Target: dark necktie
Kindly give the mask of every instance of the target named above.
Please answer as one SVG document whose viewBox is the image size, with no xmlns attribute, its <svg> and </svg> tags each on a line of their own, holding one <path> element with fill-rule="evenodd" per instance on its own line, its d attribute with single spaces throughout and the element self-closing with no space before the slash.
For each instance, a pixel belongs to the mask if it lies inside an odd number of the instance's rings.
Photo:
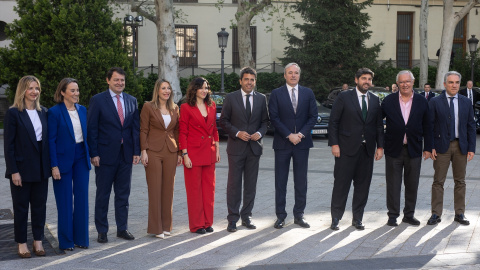
<svg viewBox="0 0 480 270">
<path fill-rule="evenodd" d="M 455 118 L 454 103 L 453 101 L 455 97 L 449 97 L 450 99 L 450 120 L 451 118 L 450 125 L 450 141 L 452 141 L 456 139 L 455 132 Z"/>
<path fill-rule="evenodd" d="M 426 99 L 428 99 L 428 93 L 427 91 L 425 95 Z"/>
<path fill-rule="evenodd" d="M 469 89 L 471 90 L 467 89 L 469 98 L 473 105 L 472 92 L 474 90 Z"/>
<path fill-rule="evenodd" d="M 362 116 L 364 121 L 366 121 L 367 115 L 367 106 L 365 98 L 365 95 L 362 95 Z"/>
<path fill-rule="evenodd" d="M 295 88 L 292 88 L 292 103 L 294 111 L 296 114 L 297 105 L 297 101 L 295 93 Z"/>
<path fill-rule="evenodd" d="M 250 99 L 249 99 L 251 95 L 249 94 L 247 94 L 246 97 L 246 110 L 247 120 L 249 120 L 251 116 L 251 108 Z"/>
</svg>

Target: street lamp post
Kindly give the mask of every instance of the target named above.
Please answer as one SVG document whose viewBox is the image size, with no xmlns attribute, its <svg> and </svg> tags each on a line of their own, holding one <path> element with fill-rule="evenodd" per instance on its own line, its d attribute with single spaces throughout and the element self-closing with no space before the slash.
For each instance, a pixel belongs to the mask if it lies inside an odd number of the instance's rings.
<svg viewBox="0 0 480 270">
<path fill-rule="evenodd" d="M 217 33 L 218 39 L 218 43 L 221 50 L 221 93 L 224 93 L 224 50 L 227 46 L 228 39 L 229 33 L 225 31 L 225 28 L 221 28 L 221 31 Z"/>
<path fill-rule="evenodd" d="M 471 35 L 473 36 L 466 42 L 468 42 L 471 59 L 471 80 L 473 84 L 474 78 L 474 61 L 475 55 L 479 41 L 476 37 L 475 39 L 475 35 Z"/>
<path fill-rule="evenodd" d="M 132 31 L 132 49 L 133 67 L 133 71 L 135 75 L 136 59 L 136 48 L 135 48 L 137 36 L 138 27 L 144 26 L 143 25 L 143 16 L 140 16 L 134 17 L 131 15 L 127 15 L 124 19 L 124 25 L 127 26 L 131 27 Z"/>
</svg>

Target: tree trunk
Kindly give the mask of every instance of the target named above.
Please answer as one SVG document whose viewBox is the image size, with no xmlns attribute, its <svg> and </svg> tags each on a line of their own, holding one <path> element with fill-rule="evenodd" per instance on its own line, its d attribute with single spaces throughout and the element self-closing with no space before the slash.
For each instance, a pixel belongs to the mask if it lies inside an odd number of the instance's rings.
<svg viewBox="0 0 480 270">
<path fill-rule="evenodd" d="M 236 15 L 237 23 L 237 31 L 239 56 L 239 60 L 240 68 L 248 66 L 254 68 L 255 68 L 255 63 L 253 59 L 251 44 L 250 29 L 250 24 L 252 18 L 247 10 L 248 2 L 242 0 L 238 0 L 238 6 Z"/>
<path fill-rule="evenodd" d="M 155 0 L 156 19 L 155 23 L 157 28 L 157 39 L 158 61 L 158 76 L 169 81 L 171 83 L 172 89 L 175 95 L 175 102 L 181 99 L 182 95 L 180 86 L 178 66 L 178 58 L 176 50 L 176 46 L 175 29 L 173 9 L 173 0 Z"/>
<path fill-rule="evenodd" d="M 428 4 L 428 0 L 422 0 L 421 2 L 420 21 L 419 25 L 420 43 L 420 69 L 419 88 L 423 88 L 424 84 L 428 82 L 428 24 L 427 22 L 428 18 L 428 11 L 429 13 Z"/>
<path fill-rule="evenodd" d="M 143 16 L 147 19 L 155 23 L 157 30 L 158 71 L 158 78 L 168 80 L 171 84 L 174 95 L 174 101 L 177 102 L 181 99 L 182 95 L 180 85 L 178 66 L 178 57 L 176 51 L 175 26 L 174 19 L 173 0 L 155 0 L 155 8 L 156 14 L 154 15 L 145 10 L 141 7 L 145 2 L 138 2 L 131 0 L 129 2 L 131 7 L 131 11 Z M 147 91 L 152 89 L 146 89 Z"/>
<path fill-rule="evenodd" d="M 439 59 L 436 78 L 435 89 L 443 89 L 443 78 L 447 71 L 448 73 L 453 43 L 453 40 L 455 28 L 458 23 L 476 4 L 480 3 L 480 0 L 469 0 L 462 9 L 458 12 L 454 12 L 453 6 L 454 0 L 444 0 L 443 15 L 443 26 Z"/>
</svg>

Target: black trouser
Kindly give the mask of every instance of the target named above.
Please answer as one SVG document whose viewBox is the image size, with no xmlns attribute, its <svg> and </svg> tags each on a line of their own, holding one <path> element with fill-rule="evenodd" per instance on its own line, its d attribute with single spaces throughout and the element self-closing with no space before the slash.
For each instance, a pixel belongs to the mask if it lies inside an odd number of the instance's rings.
<svg viewBox="0 0 480 270">
<path fill-rule="evenodd" d="M 10 184 L 14 214 L 14 227 L 15 241 L 18 243 L 27 243 L 27 227 L 29 206 L 31 206 L 31 223 L 34 240 L 43 240 L 46 215 L 46 204 L 48 192 L 48 179 L 38 182 L 28 182 L 22 181 L 22 186 L 15 186 L 10 179 Z"/>
</svg>

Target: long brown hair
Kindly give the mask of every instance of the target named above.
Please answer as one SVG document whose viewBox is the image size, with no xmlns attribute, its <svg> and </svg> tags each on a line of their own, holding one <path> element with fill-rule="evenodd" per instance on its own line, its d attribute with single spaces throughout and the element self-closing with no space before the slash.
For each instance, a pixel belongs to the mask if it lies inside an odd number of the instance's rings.
<svg viewBox="0 0 480 270">
<path fill-rule="evenodd" d="M 67 86 L 71 83 L 77 83 L 78 86 L 78 82 L 76 79 L 72 78 L 65 78 L 61 80 L 58 85 L 56 91 L 54 95 L 54 101 L 58 103 L 60 103 L 64 101 L 64 96 L 60 93 L 66 93 Z"/>
<path fill-rule="evenodd" d="M 186 97 L 186 103 L 190 105 L 191 106 L 195 106 L 196 102 L 196 94 L 197 90 L 202 88 L 204 83 L 206 83 L 209 90 L 204 100 L 207 105 L 207 106 L 211 106 L 212 104 L 211 94 L 209 82 L 204 78 L 202 77 L 198 77 L 193 80 L 190 83 L 187 90 Z"/>
<path fill-rule="evenodd" d="M 41 85 L 39 79 L 32 75 L 27 75 L 23 77 L 22 77 L 17 85 L 16 93 L 15 96 L 13 104 L 11 107 L 16 107 L 19 111 L 23 111 L 25 107 L 24 98 L 25 100 L 25 94 L 27 90 L 32 82 L 36 82 L 38 84 L 39 88 L 39 95 L 35 102 L 35 108 L 38 112 L 39 111 L 41 110 L 40 103 Z"/>
<path fill-rule="evenodd" d="M 159 94 L 160 89 L 162 83 L 167 83 L 171 91 L 170 97 L 168 99 L 166 103 L 166 107 L 169 112 L 170 110 L 170 112 L 174 110 L 176 106 L 173 100 L 174 96 L 174 93 L 172 89 L 171 84 L 170 82 L 164 79 L 158 79 L 155 84 L 154 88 L 151 102 L 154 109 L 160 109 Z"/>
</svg>

